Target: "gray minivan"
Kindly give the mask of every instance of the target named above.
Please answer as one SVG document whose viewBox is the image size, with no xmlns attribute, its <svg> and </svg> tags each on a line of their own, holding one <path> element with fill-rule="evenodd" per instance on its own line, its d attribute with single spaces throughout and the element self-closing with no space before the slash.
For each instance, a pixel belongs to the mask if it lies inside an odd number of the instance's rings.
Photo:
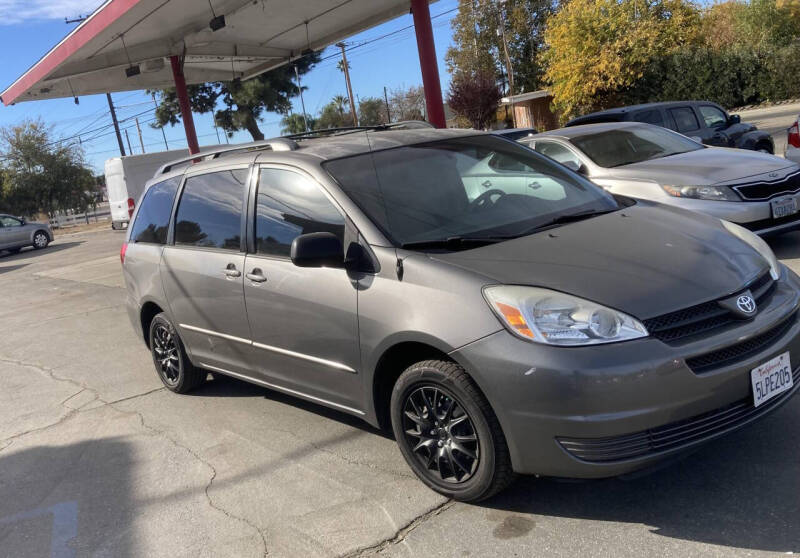
<svg viewBox="0 0 800 558">
<path fill-rule="evenodd" d="M 205 382 L 208 371 L 238 378 L 359 416 L 373 425 L 392 429 L 405 460 L 424 483 L 448 497 L 471 502 L 486 498 L 508 485 L 516 473 L 581 478 L 614 476 L 646 467 L 759 419 L 787 401 L 798 389 L 800 281 L 756 235 L 732 223 L 656 203 L 612 196 L 574 172 L 515 142 L 475 131 L 419 129 L 342 132 L 328 137 L 280 138 L 163 167 L 147 185 L 121 251 L 130 318 L 151 351 L 157 373 L 167 388 L 181 394 Z"/>
</svg>

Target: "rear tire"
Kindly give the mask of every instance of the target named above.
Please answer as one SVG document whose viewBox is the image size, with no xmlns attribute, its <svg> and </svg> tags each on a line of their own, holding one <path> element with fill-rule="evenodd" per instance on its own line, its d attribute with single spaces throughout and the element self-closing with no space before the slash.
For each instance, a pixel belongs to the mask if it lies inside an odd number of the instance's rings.
<svg viewBox="0 0 800 558">
<path fill-rule="evenodd" d="M 186 393 L 202 384 L 206 379 L 207 373 L 194 367 L 188 358 L 184 345 L 175 327 L 164 313 L 158 313 L 150 323 L 149 339 L 152 357 L 157 374 L 166 388 L 176 393 Z"/>
<path fill-rule="evenodd" d="M 50 239 L 47 233 L 43 231 L 37 231 L 33 237 L 33 247 L 38 250 L 43 249 L 47 247 L 50 241 Z"/>
<path fill-rule="evenodd" d="M 774 154 L 772 146 L 769 143 L 765 142 L 761 142 L 757 144 L 756 145 L 754 149 L 755 151 L 769 154 Z"/>
<path fill-rule="evenodd" d="M 390 406 L 393 431 L 402 454 L 413 471 L 426 485 L 449 498 L 466 502 L 476 502 L 491 497 L 507 487 L 515 478 L 506 441 L 497 417 L 485 397 L 462 367 L 454 362 L 431 360 L 417 363 L 406 369 L 398 379 L 393 389 Z"/>
</svg>

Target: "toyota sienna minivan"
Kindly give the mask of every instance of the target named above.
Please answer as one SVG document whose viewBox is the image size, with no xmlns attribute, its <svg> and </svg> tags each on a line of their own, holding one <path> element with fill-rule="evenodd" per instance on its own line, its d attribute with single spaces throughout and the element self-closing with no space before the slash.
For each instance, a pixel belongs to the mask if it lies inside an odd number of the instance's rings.
<svg viewBox="0 0 800 558">
<path fill-rule="evenodd" d="M 756 235 L 732 223 L 648 201 L 615 197 L 556 162 L 510 140 L 474 131 L 421 129 L 375 130 L 270 140 L 165 165 L 147 185 L 121 251 L 130 318 L 152 354 L 157 374 L 168 389 L 182 394 L 205 382 L 208 372 L 231 376 L 361 417 L 372 425 L 391 429 L 409 466 L 430 488 L 457 500 L 478 501 L 508 486 L 515 473 L 577 478 L 613 477 L 650 466 L 759 419 L 787 401 L 798 389 L 800 282 Z"/>
</svg>

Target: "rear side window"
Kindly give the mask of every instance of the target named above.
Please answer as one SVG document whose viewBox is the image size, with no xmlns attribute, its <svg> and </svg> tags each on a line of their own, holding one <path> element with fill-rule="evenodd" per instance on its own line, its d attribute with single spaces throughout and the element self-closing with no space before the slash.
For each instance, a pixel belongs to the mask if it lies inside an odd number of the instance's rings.
<svg viewBox="0 0 800 558">
<path fill-rule="evenodd" d="M 145 194 L 131 230 L 130 238 L 131 242 L 138 243 L 166 244 L 168 227 L 175 196 L 182 177 L 175 177 L 151 186 Z"/>
<path fill-rule="evenodd" d="M 670 113 L 674 120 L 676 125 L 677 131 L 683 133 L 698 130 L 700 127 L 696 116 L 693 110 L 689 107 L 682 107 L 670 109 Z"/>
<path fill-rule="evenodd" d="M 235 169 L 204 174 L 187 178 L 176 215 L 175 236 L 175 244 L 237 251 L 241 250 L 241 222 L 244 192 L 248 173 L 247 169 Z"/>
<path fill-rule="evenodd" d="M 660 110 L 656 109 L 645 110 L 639 111 L 633 114 L 633 120 L 637 122 L 647 123 L 653 125 L 664 126 L 664 121 Z"/>
<path fill-rule="evenodd" d="M 567 148 L 556 143 L 550 142 L 537 141 L 534 147 L 536 151 L 551 158 L 558 162 L 563 164 L 568 162 L 572 162 L 578 167 L 580 167 L 582 163 L 574 153 Z"/>
<path fill-rule="evenodd" d="M 261 170 L 258 187 L 256 217 L 256 249 L 259 254 L 289 257 L 292 241 L 299 235 L 316 232 L 331 232 L 343 240 L 345 223 L 342 215 L 314 181 L 293 171 L 267 168 Z"/>
</svg>

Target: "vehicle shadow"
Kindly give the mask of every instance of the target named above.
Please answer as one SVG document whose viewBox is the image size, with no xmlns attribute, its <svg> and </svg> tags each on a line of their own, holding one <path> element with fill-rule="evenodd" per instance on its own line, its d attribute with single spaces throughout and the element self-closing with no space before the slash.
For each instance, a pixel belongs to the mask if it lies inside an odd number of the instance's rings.
<svg viewBox="0 0 800 558">
<path fill-rule="evenodd" d="M 10 252 L 0 250 L 0 260 L 5 261 L 13 261 L 34 255 L 43 255 L 50 254 L 76 247 L 84 243 L 86 241 L 80 241 L 58 242 L 57 239 L 54 243 L 41 250 L 34 250 L 32 247 L 28 248 L 24 248 L 18 253 L 14 254 Z"/>
<path fill-rule="evenodd" d="M 579 519 L 645 524 L 656 534 L 673 538 L 746 549 L 791 553 L 800 550 L 799 520 L 800 514 L 800 467 L 797 448 L 800 441 L 800 399 L 795 401 L 751 427 L 714 442 L 684 458 L 652 473 L 628 480 L 616 479 L 569 483 L 552 479 L 520 478 L 511 488 L 480 505 L 512 512 Z"/>
<path fill-rule="evenodd" d="M 4 556 L 47 556 L 62 558 L 84 555 L 136 556 L 131 526 L 137 521 L 137 507 L 131 500 L 131 473 L 136 461 L 129 444 L 117 437 L 57 446 L 40 446 L 15 452 L 13 444 L 0 453 L 0 469 L 2 476 L 0 488 L 0 553 Z"/>
<path fill-rule="evenodd" d="M 214 378 L 193 391 L 189 395 L 205 397 L 258 397 L 306 411 L 328 419 L 336 421 L 369 433 L 393 440 L 391 433 L 375 428 L 360 418 L 331 408 L 274 390 L 221 374 L 212 373 Z"/>
<path fill-rule="evenodd" d="M 793 232 L 768 238 L 767 241 L 779 259 L 793 259 L 800 258 L 800 232 Z"/>
<path fill-rule="evenodd" d="M 14 265 L 6 266 L 0 266 L 0 274 L 5 273 L 11 272 L 25 267 L 30 264 L 25 263 L 25 264 Z"/>
</svg>

